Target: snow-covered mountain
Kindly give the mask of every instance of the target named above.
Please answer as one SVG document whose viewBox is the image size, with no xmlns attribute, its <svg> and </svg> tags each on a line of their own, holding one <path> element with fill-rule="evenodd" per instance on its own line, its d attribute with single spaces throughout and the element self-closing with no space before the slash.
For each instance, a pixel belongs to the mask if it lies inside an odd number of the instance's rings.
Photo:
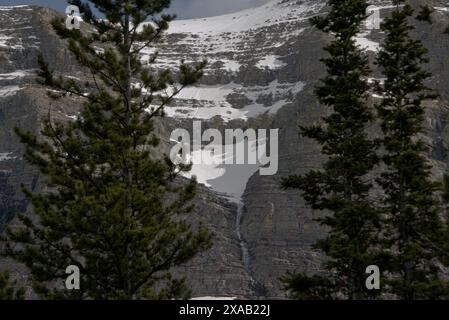
<svg viewBox="0 0 449 320">
<path fill-rule="evenodd" d="M 253 118 L 265 113 L 275 113 L 284 105 L 292 101 L 293 97 L 303 89 L 305 83 L 291 79 L 279 79 L 275 77 L 261 81 L 257 79 L 242 79 L 241 75 L 251 70 L 255 73 L 276 73 L 289 66 L 284 59 L 295 52 L 287 49 L 289 44 L 301 35 L 308 26 L 308 19 L 320 12 L 324 5 L 324 1 L 287 1 L 273 0 L 263 6 L 217 17 L 198 19 L 174 21 L 168 31 L 169 35 L 165 44 L 158 48 L 159 55 L 158 62 L 165 67 L 175 67 L 182 58 L 188 61 L 197 61 L 207 57 L 209 63 L 203 85 L 185 90 L 178 98 L 179 102 L 176 107 L 168 109 L 168 114 L 173 117 L 207 119 L 219 116 L 225 121 Z"/>
<path fill-rule="evenodd" d="M 175 68 L 181 59 L 192 62 L 208 59 L 208 65 L 204 79 L 200 85 L 183 90 L 172 106 L 166 109 L 167 116 L 179 119 L 199 119 L 205 122 L 213 120 L 221 122 L 225 125 L 230 122 L 237 120 L 247 121 L 265 115 L 274 115 L 284 106 L 293 102 L 295 98 L 303 89 L 306 84 L 298 75 L 287 79 L 280 76 L 289 65 L 285 60 L 297 53 L 289 48 L 291 43 L 297 41 L 309 26 L 308 19 L 320 13 L 324 6 L 324 1 L 287 1 L 273 0 L 262 6 L 222 16 L 198 19 L 174 21 L 169 28 L 166 40 L 161 46 L 144 52 L 143 59 L 147 59 L 157 50 L 158 54 L 157 64 L 163 68 Z M 240 202 L 248 179 L 257 171 L 258 165 L 228 165 L 224 166 L 202 165 L 194 165 L 191 174 L 197 176 L 198 180 L 217 191 L 227 194 L 235 201 Z"/>
<path fill-rule="evenodd" d="M 319 150 L 314 143 L 298 136 L 298 124 L 309 124 L 319 121 L 326 110 L 319 106 L 313 94 L 314 88 L 325 71 L 319 60 L 325 55 L 322 49 L 328 38 L 310 26 L 309 18 L 326 12 L 325 0 L 273 0 L 259 7 L 217 17 L 174 21 L 162 43 L 142 55 L 143 60 L 158 51 L 158 67 L 174 68 L 181 59 L 191 62 L 207 59 L 209 63 L 204 77 L 199 85 L 184 90 L 166 111 L 168 117 L 157 127 L 168 151 L 171 130 L 183 127 L 191 131 L 195 120 L 201 120 L 203 129 L 216 128 L 222 131 L 229 128 L 279 129 L 279 172 L 272 176 L 260 176 L 257 165 L 194 165 L 191 175 L 196 175 L 200 183 L 195 219 L 205 220 L 214 234 L 214 245 L 212 249 L 181 270 L 186 274 L 195 296 L 246 297 L 279 298 L 285 296 L 279 278 L 288 270 L 318 271 L 322 257 L 310 249 L 310 245 L 325 232 L 313 219 L 323 214 L 307 209 L 297 191 L 284 191 L 279 188 L 279 178 L 292 173 L 301 173 L 319 166 L 321 159 Z M 43 120 L 50 113 L 52 117 L 67 121 L 76 116 L 80 107 L 79 101 L 70 97 L 60 102 L 51 101 L 33 79 L 37 53 L 41 50 L 49 64 L 59 72 L 81 79 L 85 76 L 69 54 L 64 43 L 51 31 L 50 20 L 57 14 L 49 9 L 30 6 L 0 7 L 0 224 L 13 218 L 15 212 L 26 210 L 27 204 L 19 190 L 22 182 L 36 192 L 43 189 L 40 175 L 22 159 L 22 147 L 13 132 L 13 127 L 18 126 L 37 132 Z M 414 6 L 428 4 L 435 8 L 432 26 L 416 21 L 417 35 L 429 49 L 430 63 L 429 68 L 434 74 L 430 84 L 441 92 L 439 100 L 429 106 L 427 142 L 434 147 L 429 157 L 436 165 L 438 175 L 446 167 L 449 115 L 445 107 L 449 105 L 449 59 L 449 36 L 443 32 L 449 24 L 449 5 L 443 0 L 411 0 Z M 372 14 L 356 39 L 359 45 L 372 57 L 384 37 L 376 26 L 389 11 L 390 1 L 372 1 Z M 0 265 L 12 268 L 18 279 L 27 272 L 4 260 Z M 381 77 L 376 70 L 372 78 Z"/>
<path fill-rule="evenodd" d="M 326 12 L 326 1 L 316 0 L 295 1 L 289 0 L 272 0 L 262 6 L 216 17 L 175 21 L 171 23 L 165 42 L 158 47 L 149 49 L 144 53 L 142 59 L 147 61 L 156 51 L 158 55 L 157 64 L 162 68 L 175 68 L 181 59 L 192 62 L 208 59 L 208 65 L 204 79 L 200 85 L 184 89 L 177 97 L 173 106 L 166 108 L 167 116 L 178 119 L 197 119 L 207 122 L 212 120 L 221 122 L 225 125 L 236 120 L 248 121 L 263 116 L 273 116 L 284 106 L 294 103 L 307 84 L 308 71 L 302 71 L 303 66 L 292 66 L 292 61 L 299 53 L 293 45 L 302 39 L 306 42 L 312 30 L 308 19 Z M 232 200 L 240 202 L 248 180 L 258 169 L 257 165 L 195 165 L 189 176 L 195 175 L 200 182 L 219 192 L 229 195 Z M 356 41 L 364 50 L 374 52 L 378 49 L 379 44 L 376 37 L 381 11 L 392 7 L 390 1 L 374 1 L 369 9 L 371 13 Z M 299 67 L 296 74 L 292 72 L 292 67 Z"/>
</svg>

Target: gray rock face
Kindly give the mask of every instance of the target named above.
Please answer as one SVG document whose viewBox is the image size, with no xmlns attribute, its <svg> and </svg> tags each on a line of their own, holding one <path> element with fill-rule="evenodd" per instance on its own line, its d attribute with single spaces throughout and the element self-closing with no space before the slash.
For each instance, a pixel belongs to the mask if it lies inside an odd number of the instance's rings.
<svg viewBox="0 0 449 320">
<path fill-rule="evenodd" d="M 313 96 L 313 88 L 324 71 L 317 61 L 323 54 L 321 48 L 324 42 L 320 36 L 311 31 L 310 38 L 299 40 L 293 51 L 300 53 L 293 56 L 288 66 L 297 66 L 292 73 L 298 75 L 300 80 L 309 84 L 296 98 L 294 103 L 283 108 L 274 117 L 272 126 L 280 129 L 280 169 L 277 176 L 264 177 L 255 175 L 249 180 L 245 193 L 245 204 L 247 211 L 243 225 L 243 232 L 247 240 L 251 257 L 251 270 L 254 278 L 266 285 L 269 297 L 278 297 L 284 295 L 278 279 L 288 270 L 299 270 L 313 273 L 320 270 L 320 263 L 323 257 L 310 249 L 310 245 L 326 233 L 314 220 L 323 214 L 306 207 L 298 192 L 279 190 L 279 178 L 294 173 L 301 174 L 319 166 L 322 159 L 318 149 L 311 141 L 298 137 L 297 126 L 318 122 L 326 110 L 319 106 Z M 449 23 L 449 10 L 436 9 L 433 18 L 435 23 L 431 26 L 423 22 L 415 22 L 417 30 L 415 36 L 420 39 L 429 50 L 430 63 L 427 68 L 434 74 L 429 84 L 442 95 L 438 100 L 429 102 L 427 113 L 427 123 L 425 139 L 431 147 L 429 158 L 434 167 L 434 174 L 438 179 L 447 168 L 448 143 L 447 126 L 447 96 L 448 92 L 447 57 L 449 36 L 443 34 L 444 29 Z M 427 4 L 431 6 L 446 8 L 444 2 L 430 1 L 415 1 L 414 6 Z M 381 41 L 379 33 L 374 30 L 365 36 L 368 40 Z M 382 17 L 388 14 L 389 8 L 380 11 Z M 308 71 L 301 70 L 301 66 L 308 66 Z M 372 57 L 374 52 L 368 52 Z"/>
<path fill-rule="evenodd" d="M 233 296 L 243 298 L 285 298 L 279 278 L 289 270 L 319 271 L 323 257 L 309 247 L 327 232 L 313 220 L 324 214 L 307 208 L 298 192 L 280 190 L 279 183 L 281 177 L 318 168 L 323 159 L 316 144 L 298 136 L 298 125 L 318 122 L 327 110 L 319 106 L 313 94 L 314 88 L 325 71 L 319 59 L 325 55 L 322 49 L 328 39 L 309 25 L 308 18 L 326 11 L 325 0 L 272 0 L 261 7 L 219 17 L 174 22 L 163 43 L 158 45 L 159 67 L 174 68 L 180 60 L 197 61 L 207 57 L 209 64 L 200 85 L 186 89 L 166 111 L 168 116 L 158 123 L 157 128 L 164 142 L 161 150 L 168 152 L 170 132 L 176 128 L 192 129 L 192 120 L 202 120 L 203 129 L 250 128 L 279 129 L 279 170 L 275 176 L 262 176 L 252 168 L 233 166 L 194 167 L 194 172 L 204 185 L 200 186 L 192 222 L 205 221 L 215 236 L 213 248 L 176 271 L 186 276 L 195 296 Z M 43 119 L 48 116 L 68 121 L 79 113 L 80 102 L 70 96 L 56 103 L 47 97 L 44 89 L 34 84 L 32 70 L 36 68 L 36 55 L 40 49 L 51 67 L 62 73 L 81 78 L 85 76 L 67 52 L 64 43 L 57 38 L 49 24 L 55 12 L 39 7 L 0 8 L 0 225 L 10 221 L 16 213 L 27 210 L 27 204 L 20 192 L 20 183 L 36 191 L 43 190 L 42 177 L 22 159 L 22 147 L 12 130 L 16 126 L 38 132 Z M 425 140 L 433 147 L 428 157 L 435 166 L 435 176 L 440 176 L 447 166 L 449 78 L 447 74 L 448 65 L 449 36 L 442 32 L 449 24 L 449 7 L 444 1 L 428 0 L 414 0 L 413 5 L 429 4 L 435 8 L 433 26 L 416 21 L 416 35 L 429 48 L 430 70 L 434 73 L 430 83 L 441 95 L 438 100 L 429 102 Z M 381 32 L 365 27 L 357 41 L 372 58 L 381 38 Z M 8 261 L 0 264 L 14 270 L 16 279 L 26 279 L 26 270 Z M 375 10 L 380 10 L 381 17 L 388 14 L 389 1 L 372 1 Z M 155 49 L 143 53 L 144 61 Z M 379 78 L 379 72 L 375 70 L 373 77 Z M 232 195 L 232 202 L 224 194 Z"/>
<path fill-rule="evenodd" d="M 49 116 L 54 120 L 69 121 L 78 115 L 82 102 L 72 96 L 54 102 L 47 96 L 45 88 L 36 84 L 34 72 L 37 67 L 37 53 L 41 51 L 49 65 L 57 72 L 82 79 L 85 75 L 65 49 L 66 45 L 52 31 L 50 21 L 58 14 L 48 9 L 30 6 L 9 8 L 0 7 L 0 162 L 0 230 L 8 223 L 13 228 L 21 224 L 14 218 L 17 213 L 32 213 L 20 189 L 21 184 L 33 191 L 38 192 L 44 189 L 43 177 L 23 159 L 23 148 L 14 132 L 15 126 L 38 134 L 44 120 Z M 216 242 L 212 249 L 178 271 L 186 277 L 195 295 L 213 295 L 217 294 L 244 297 L 251 294 L 250 279 L 241 262 L 239 244 L 234 231 L 236 206 L 205 187 L 200 186 L 195 204 L 197 209 L 191 218 L 193 224 L 203 220 L 210 228 Z M 0 269 L 10 270 L 14 279 L 19 280 L 19 284 L 28 287 L 28 297 L 34 297 L 31 288 L 26 268 L 8 259 L 2 259 L 0 263 Z M 169 132 L 180 125 L 177 119 L 166 119 L 163 124 L 158 122 L 155 127 L 160 132 L 164 142 L 161 149 L 168 151 L 165 137 L 169 138 Z"/>
</svg>

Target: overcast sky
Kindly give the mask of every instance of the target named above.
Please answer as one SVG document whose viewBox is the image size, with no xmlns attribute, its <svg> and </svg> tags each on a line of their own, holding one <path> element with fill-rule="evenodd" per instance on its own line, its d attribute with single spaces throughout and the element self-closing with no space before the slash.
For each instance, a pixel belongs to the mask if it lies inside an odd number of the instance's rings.
<svg viewBox="0 0 449 320">
<path fill-rule="evenodd" d="M 261 5 L 269 1 L 270 0 L 172 0 L 171 13 L 177 14 L 179 20 L 180 19 L 204 17 L 229 13 Z M 51 7 L 60 11 L 64 11 L 65 7 L 67 6 L 66 1 L 62 0 L 0 0 L 0 5 L 12 5 L 33 4 Z"/>
</svg>

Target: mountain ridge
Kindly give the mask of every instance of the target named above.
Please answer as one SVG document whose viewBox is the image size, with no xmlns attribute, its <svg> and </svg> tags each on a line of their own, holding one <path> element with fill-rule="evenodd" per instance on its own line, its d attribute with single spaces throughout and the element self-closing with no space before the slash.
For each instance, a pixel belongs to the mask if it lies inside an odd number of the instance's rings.
<svg viewBox="0 0 449 320">
<path fill-rule="evenodd" d="M 257 28 L 235 27 L 233 32 L 223 32 L 223 26 L 198 35 L 196 29 L 224 16 L 199 19 L 191 28 L 196 32 L 178 32 L 186 21 L 177 21 L 157 48 L 144 53 L 143 60 L 158 50 L 161 63 L 154 68 L 174 68 L 183 57 L 190 63 L 207 57 L 210 63 L 200 84 L 183 92 L 167 110 L 167 117 L 157 124 L 156 129 L 163 138 L 162 150 L 168 152 L 170 132 L 176 128 L 185 128 L 191 131 L 193 120 L 201 120 L 204 129 L 248 128 L 279 129 L 279 173 L 273 176 L 265 176 L 237 167 L 193 167 L 201 183 L 196 201 L 197 206 L 192 222 L 204 220 L 213 232 L 215 239 L 213 248 L 177 271 L 186 275 L 195 296 L 224 296 L 244 298 L 286 298 L 279 278 L 289 270 L 300 270 L 311 273 L 320 272 L 323 257 L 309 247 L 326 232 L 314 220 L 325 213 L 313 211 L 306 207 L 298 192 L 280 190 L 279 179 L 291 173 L 303 173 L 312 168 L 318 168 L 322 159 L 319 148 L 312 141 L 299 137 L 297 125 L 318 122 L 327 110 L 318 104 L 314 95 L 314 88 L 325 71 L 319 59 L 324 56 L 323 47 L 329 38 L 310 26 L 305 16 L 263 25 L 263 18 Z M 18 224 L 13 215 L 30 209 L 20 192 L 20 184 L 24 184 L 34 191 L 45 191 L 42 177 L 22 159 L 22 147 L 12 131 L 15 125 L 37 132 L 48 113 L 55 119 L 69 121 L 78 115 L 80 105 L 79 100 L 69 96 L 58 102 L 51 102 L 45 93 L 45 89 L 34 83 L 37 52 L 42 51 L 50 66 L 60 73 L 81 79 L 87 77 L 69 54 L 64 43 L 51 31 L 50 20 L 59 14 L 48 8 L 30 6 L 0 11 L 0 225 L 12 219 L 11 226 Z M 449 96 L 449 77 L 444 73 L 449 67 L 449 62 L 445 57 L 449 47 L 449 38 L 443 31 L 449 23 L 449 9 L 434 11 L 434 22 L 432 26 L 416 21 L 416 37 L 420 38 L 429 49 L 430 63 L 428 67 L 435 74 L 429 84 L 440 92 L 440 98 L 428 105 L 426 142 L 433 147 L 428 157 L 435 166 L 435 176 L 439 178 L 447 167 L 448 152 Z M 372 60 L 376 49 L 382 38 L 382 33 L 365 25 L 358 40 Z M 312 15 L 325 12 L 324 1 L 276 0 L 246 12 L 261 10 L 277 4 L 298 8 L 319 7 L 318 11 L 310 11 Z M 14 277 L 29 285 L 25 270 L 10 261 L 2 261 L 0 265 L 13 271 Z M 415 7 L 425 4 L 438 8 L 449 8 L 443 1 L 427 0 L 412 0 Z M 373 5 L 379 7 L 381 18 L 387 14 L 389 1 L 373 1 Z M 225 15 L 231 19 L 235 16 L 245 18 L 245 12 Z M 373 78 L 379 78 L 379 71 L 374 69 Z M 232 201 L 222 195 L 231 194 Z M 205 172 L 213 176 L 200 176 Z M 244 258 L 244 247 L 248 254 Z"/>
</svg>

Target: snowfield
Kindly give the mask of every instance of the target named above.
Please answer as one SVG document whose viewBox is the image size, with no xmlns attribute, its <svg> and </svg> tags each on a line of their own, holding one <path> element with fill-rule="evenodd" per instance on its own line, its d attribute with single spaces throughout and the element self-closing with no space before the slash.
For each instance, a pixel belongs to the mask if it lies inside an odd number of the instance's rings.
<svg viewBox="0 0 449 320">
<path fill-rule="evenodd" d="M 12 157 L 12 152 L 7 152 L 9 153 L 0 153 L 0 162 L 11 160 L 15 159 L 17 157 L 13 156 Z"/>
<path fill-rule="evenodd" d="M 316 14 L 324 7 L 324 3 L 319 1 L 300 1 L 300 6 L 292 2 L 287 2 L 279 0 L 272 0 L 266 4 L 256 8 L 252 8 L 229 14 L 213 17 L 176 21 L 172 22 L 168 31 L 170 33 L 216 34 L 235 32 L 242 32 L 264 27 L 267 27 L 284 22 L 303 20 L 307 19 Z"/>
<path fill-rule="evenodd" d="M 227 154 L 212 155 L 209 150 L 193 151 L 192 157 L 198 156 L 197 153 L 201 154 L 202 159 L 208 158 L 210 159 L 215 158 L 217 164 L 213 164 L 215 161 L 209 161 L 210 164 L 193 164 L 191 171 L 183 175 L 188 178 L 196 177 L 198 182 L 203 184 L 224 195 L 229 201 L 240 204 L 243 203 L 242 197 L 246 187 L 247 182 L 251 176 L 259 170 L 260 166 L 257 164 L 235 164 L 235 155 L 232 155 L 234 164 L 225 164 L 220 162 L 221 159 L 231 157 Z M 257 142 L 255 141 L 248 141 L 249 147 L 255 153 Z M 238 146 L 243 146 L 247 150 L 248 146 L 245 142 L 241 142 Z"/>
<path fill-rule="evenodd" d="M 295 95 L 301 92 L 305 85 L 303 82 L 291 83 L 280 83 L 276 80 L 266 86 L 259 86 L 245 87 L 232 83 L 226 85 L 204 86 L 205 85 L 185 88 L 176 98 L 175 106 L 166 108 L 165 111 L 168 116 L 178 118 L 188 118 L 208 120 L 217 116 L 222 118 L 225 122 L 238 119 L 246 120 L 267 113 L 274 114 L 285 105 L 292 102 Z M 248 99 L 248 104 L 241 108 L 234 108 L 229 100 L 231 94 L 237 94 Z M 257 102 L 260 97 L 271 96 L 274 102 L 270 105 L 265 106 L 261 103 Z"/>
</svg>

